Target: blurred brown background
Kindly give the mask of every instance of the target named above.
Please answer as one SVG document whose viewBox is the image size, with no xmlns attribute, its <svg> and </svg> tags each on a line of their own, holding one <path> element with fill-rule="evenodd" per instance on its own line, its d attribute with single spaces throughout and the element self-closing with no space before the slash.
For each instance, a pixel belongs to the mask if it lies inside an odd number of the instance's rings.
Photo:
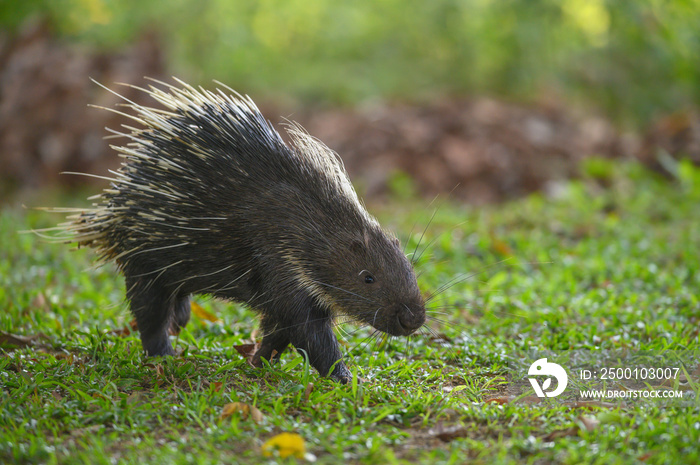
<svg viewBox="0 0 700 465">
<path fill-rule="evenodd" d="M 700 118 L 697 112 L 698 70 L 690 66 L 700 53 L 699 34 L 692 26 L 694 18 L 700 20 L 699 8 L 669 1 L 663 8 L 651 2 L 612 6 L 602 2 L 496 2 L 491 7 L 441 2 L 431 8 L 412 4 L 375 6 L 364 1 L 351 8 L 316 1 L 278 5 L 212 1 L 198 6 L 192 1 L 160 12 L 158 2 L 126 2 L 119 5 L 91 0 L 80 5 L 33 1 L 20 5 L 4 1 L 0 42 L 0 200 L 11 203 L 21 201 L 30 191 L 50 186 L 75 188 L 87 183 L 104 184 L 89 178 L 58 174 L 64 170 L 101 174 L 118 167 L 120 160 L 110 148 L 105 127 L 117 128 L 126 121 L 115 113 L 87 107 L 91 104 L 113 108 L 119 99 L 90 81 L 90 77 L 140 103 L 153 104 L 141 93 L 114 83 L 146 85 L 145 76 L 167 80 L 172 74 L 212 88 L 214 78 L 252 97 L 274 124 L 293 118 L 341 155 L 351 176 L 365 196 L 453 193 L 455 197 L 479 204 L 498 201 L 557 186 L 557 181 L 577 175 L 580 159 L 591 156 L 640 160 L 663 173 L 669 170 L 669 159 L 687 157 L 700 164 Z"/>
</svg>

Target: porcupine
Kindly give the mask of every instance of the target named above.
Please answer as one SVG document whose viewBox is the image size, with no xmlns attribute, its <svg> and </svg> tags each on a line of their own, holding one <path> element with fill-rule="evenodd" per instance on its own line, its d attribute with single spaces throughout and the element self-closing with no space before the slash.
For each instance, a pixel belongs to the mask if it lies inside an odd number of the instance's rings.
<svg viewBox="0 0 700 465">
<path fill-rule="evenodd" d="M 127 299 L 136 321 L 145 353 L 150 356 L 173 355 L 168 330 L 179 331 L 190 319 L 190 295 L 203 294 L 247 304 L 259 313 L 263 340 L 251 361 L 261 367 L 262 359 L 275 360 L 289 344 L 306 353 L 310 364 L 321 374 L 346 382 L 352 377 L 343 360 L 333 328 L 334 317 L 347 316 L 391 335 L 410 335 L 425 323 L 425 309 L 414 271 L 395 236 L 382 229 L 376 219 L 365 211 L 337 154 L 292 122 L 286 129 L 292 142 L 287 145 L 251 100 L 222 85 L 227 91 L 195 88 L 178 80 L 180 87 L 156 81 L 144 91 L 166 108 L 157 110 L 125 100 L 140 128 L 123 125 L 127 132 L 111 131 L 130 140 L 129 144 L 112 147 L 126 160 L 92 206 L 69 218 L 66 228 L 80 245 L 95 247 L 102 259 L 115 261 L 125 278 Z"/>
</svg>

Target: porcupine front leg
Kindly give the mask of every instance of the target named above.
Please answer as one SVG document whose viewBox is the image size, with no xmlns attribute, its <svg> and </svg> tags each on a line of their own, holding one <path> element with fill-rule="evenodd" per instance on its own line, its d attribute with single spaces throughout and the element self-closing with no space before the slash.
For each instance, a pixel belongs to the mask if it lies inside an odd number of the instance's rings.
<svg viewBox="0 0 700 465">
<path fill-rule="evenodd" d="M 323 376 L 329 376 L 345 384 L 351 380 L 351 374 L 342 361 L 338 343 L 330 323 L 314 322 L 301 326 L 302 330 L 282 330 L 264 335 L 260 348 L 256 351 L 252 361 L 253 365 L 258 367 L 262 366 L 262 358 L 272 362 L 278 360 L 281 354 L 290 342 L 297 348 L 305 352 L 309 359 L 309 363 Z M 335 363 L 335 367 L 332 373 L 329 372 Z"/>
<path fill-rule="evenodd" d="M 298 350 L 304 351 L 308 357 L 310 364 L 323 376 L 328 376 L 337 380 L 344 384 L 348 383 L 353 377 L 342 360 L 342 355 L 340 351 L 338 341 L 333 330 L 333 320 L 329 311 L 319 306 L 314 300 L 307 298 L 301 302 L 297 302 L 297 309 L 306 309 L 306 311 L 298 313 L 296 324 L 290 325 L 288 333 L 291 344 Z"/>
<path fill-rule="evenodd" d="M 130 302 L 130 309 L 136 320 L 143 347 L 148 356 L 174 355 L 174 351 L 169 339 L 169 331 L 174 310 L 175 302 L 164 289 L 151 281 L 128 278 L 124 279 L 127 287 L 127 297 Z"/>
<path fill-rule="evenodd" d="M 294 302 L 298 305 L 292 305 L 292 309 L 308 309 L 302 312 L 291 312 L 289 307 L 282 310 L 278 309 L 268 309 L 268 314 L 263 316 L 261 327 L 264 333 L 262 344 L 253 357 L 253 366 L 262 366 L 261 359 L 276 360 L 289 343 L 299 350 L 304 352 L 309 359 L 309 363 L 323 376 L 329 376 L 345 384 L 351 380 L 351 374 L 343 362 L 337 339 L 332 328 L 332 318 L 328 312 L 318 307 L 309 299 L 302 299 L 304 303 Z M 267 315 L 287 315 L 286 318 L 278 320 L 273 317 Z M 271 355 L 276 350 L 276 356 Z"/>
<path fill-rule="evenodd" d="M 340 351 L 338 341 L 332 328 L 332 317 L 325 311 L 314 308 L 310 313 L 310 317 L 306 323 L 295 328 L 290 334 L 290 339 L 295 348 L 306 352 L 310 364 L 323 376 L 328 376 L 346 384 L 352 380 L 352 375 L 342 360 L 342 355 Z"/>
</svg>

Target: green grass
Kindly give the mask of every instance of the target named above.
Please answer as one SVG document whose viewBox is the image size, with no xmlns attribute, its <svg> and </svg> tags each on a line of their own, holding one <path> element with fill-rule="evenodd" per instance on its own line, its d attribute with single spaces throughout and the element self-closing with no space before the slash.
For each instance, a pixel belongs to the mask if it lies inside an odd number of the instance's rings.
<svg viewBox="0 0 700 465">
<path fill-rule="evenodd" d="M 478 463 L 676 463 L 700 462 L 700 405 L 692 399 L 688 405 L 649 401 L 629 402 L 616 407 L 573 408 L 566 403 L 484 402 L 503 393 L 515 376 L 508 356 L 538 349 L 567 350 L 629 349 L 634 351 L 699 350 L 700 284 L 700 171 L 681 163 L 675 182 L 663 180 L 635 165 L 614 166 L 597 160 L 586 167 L 587 178 L 567 184 L 554 200 L 537 195 L 503 206 L 477 209 L 447 202 L 438 210 L 421 243 L 430 246 L 418 261 L 421 286 L 427 293 L 467 273 L 436 299 L 432 314 L 445 321 L 430 323 L 439 338 L 423 336 L 365 343 L 367 332 L 345 324 L 341 328 L 351 370 L 367 382 L 345 386 L 318 377 L 295 352 L 286 353 L 278 365 L 264 369 L 250 368 L 232 346 L 249 341 L 256 324 L 254 313 L 241 306 L 200 298 L 198 302 L 224 320 L 222 325 L 194 319 L 175 343 L 182 355 L 167 359 L 144 359 L 137 336 L 117 334 L 130 320 L 124 301 L 123 281 L 110 264 L 95 269 L 92 252 L 48 243 L 18 230 L 51 226 L 61 218 L 33 211 L 4 209 L 0 219 L 0 330 L 17 335 L 41 336 L 32 347 L 4 348 L 0 359 L 0 463 L 257 463 L 280 460 L 261 457 L 261 444 L 281 431 L 299 432 L 317 463 L 463 463 L 467 457 Z M 412 201 L 372 208 L 385 226 L 409 235 L 408 250 L 412 252 L 435 207 Z M 221 420 L 220 411 L 229 401 L 255 405 L 265 415 L 260 424 L 237 415 Z M 453 438 L 438 439 L 435 430 L 457 430 Z"/>
</svg>

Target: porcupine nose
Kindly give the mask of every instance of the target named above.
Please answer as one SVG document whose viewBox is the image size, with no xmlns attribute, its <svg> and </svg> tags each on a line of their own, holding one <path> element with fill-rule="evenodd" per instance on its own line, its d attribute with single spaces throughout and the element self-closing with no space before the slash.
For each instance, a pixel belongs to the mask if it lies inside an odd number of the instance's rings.
<svg viewBox="0 0 700 465">
<path fill-rule="evenodd" d="M 404 304 L 402 309 L 397 316 L 398 322 L 400 326 L 404 331 L 406 335 L 413 333 L 425 323 L 425 310 L 422 308 L 412 308 Z"/>
</svg>

